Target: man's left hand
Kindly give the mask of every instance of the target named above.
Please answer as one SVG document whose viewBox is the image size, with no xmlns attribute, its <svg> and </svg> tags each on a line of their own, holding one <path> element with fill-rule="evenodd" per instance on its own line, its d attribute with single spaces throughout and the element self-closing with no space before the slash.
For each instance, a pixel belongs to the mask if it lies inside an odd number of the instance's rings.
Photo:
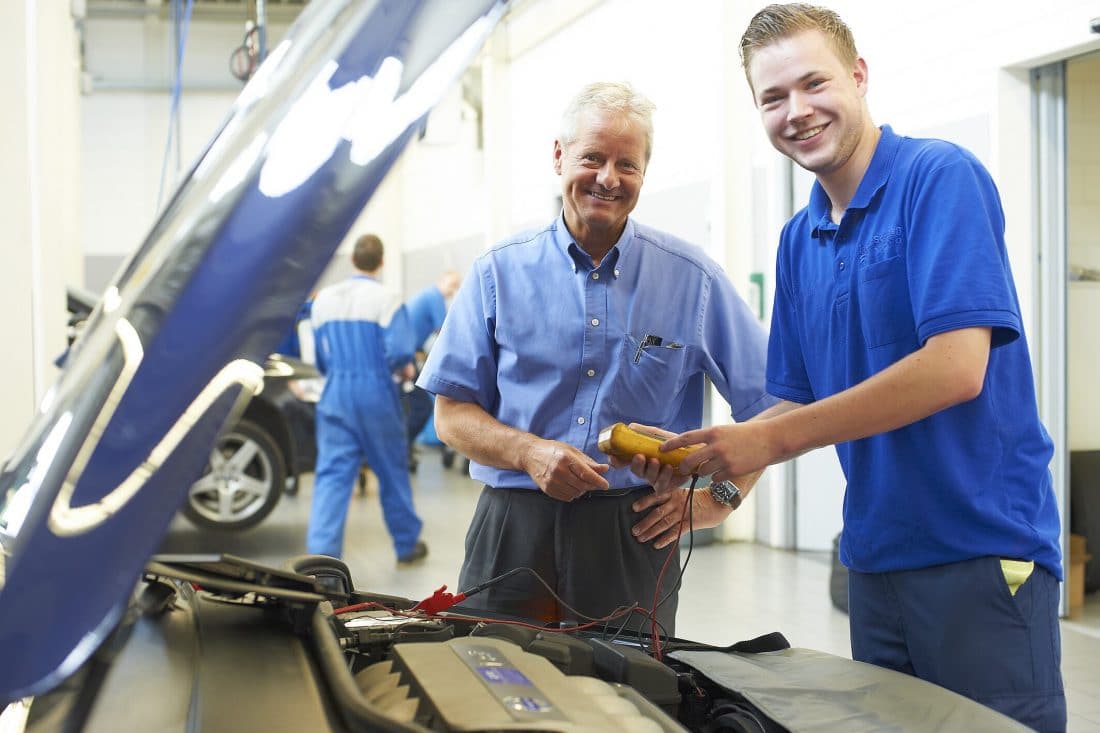
<svg viewBox="0 0 1100 733">
<path fill-rule="evenodd" d="M 648 494 L 631 505 L 636 513 L 651 509 L 632 529 L 632 533 L 637 540 L 644 543 L 653 540 L 655 549 L 661 549 L 676 541 L 681 534 L 692 529 L 702 529 L 716 526 L 726 519 L 732 511 L 729 507 L 719 503 L 712 498 L 708 490 L 698 489 L 691 499 L 691 521 L 683 509 L 692 492 L 687 488 L 675 488 L 665 492 Z"/>
</svg>

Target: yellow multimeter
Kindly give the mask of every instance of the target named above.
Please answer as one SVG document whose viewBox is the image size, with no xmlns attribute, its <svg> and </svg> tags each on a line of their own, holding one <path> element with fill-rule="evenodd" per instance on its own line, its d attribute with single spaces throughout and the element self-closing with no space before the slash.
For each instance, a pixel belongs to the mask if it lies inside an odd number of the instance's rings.
<svg viewBox="0 0 1100 733">
<path fill-rule="evenodd" d="M 669 438 L 633 429 L 623 423 L 619 422 L 601 430 L 598 439 L 598 448 L 603 452 L 617 457 L 623 460 L 631 460 L 637 453 L 656 459 L 663 464 L 677 467 L 684 458 L 698 448 L 691 445 L 664 452 L 658 449 Z"/>
</svg>

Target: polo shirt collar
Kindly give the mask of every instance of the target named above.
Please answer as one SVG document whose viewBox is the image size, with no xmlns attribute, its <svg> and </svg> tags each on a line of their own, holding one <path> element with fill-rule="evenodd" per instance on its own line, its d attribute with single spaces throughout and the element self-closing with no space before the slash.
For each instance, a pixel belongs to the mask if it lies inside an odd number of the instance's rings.
<svg viewBox="0 0 1100 733">
<path fill-rule="evenodd" d="M 563 211 L 559 216 L 552 233 L 552 240 L 557 248 L 568 258 L 574 271 L 580 266 L 586 270 L 591 269 L 591 258 L 575 241 L 566 224 Z M 632 218 L 628 217 L 625 227 L 620 237 L 601 262 L 601 269 L 607 267 L 612 269 L 615 277 L 619 276 L 619 264 L 622 258 L 628 253 L 632 246 L 635 233 L 635 226 Z"/>
<path fill-rule="evenodd" d="M 848 210 L 868 208 L 875 197 L 888 181 L 901 139 L 888 124 L 880 127 L 881 135 L 867 170 L 862 178 Z M 830 218 L 831 203 L 821 184 L 815 181 L 811 191 L 808 212 L 810 220 L 815 222 L 811 235 L 816 238 L 821 231 L 835 230 L 837 227 Z"/>
<path fill-rule="evenodd" d="M 852 201 L 847 209 L 865 209 L 869 207 L 876 194 L 885 186 L 890 175 L 901 138 L 894 133 L 889 125 L 882 125 L 881 130 L 881 135 L 869 166 L 863 177 Z"/>
</svg>

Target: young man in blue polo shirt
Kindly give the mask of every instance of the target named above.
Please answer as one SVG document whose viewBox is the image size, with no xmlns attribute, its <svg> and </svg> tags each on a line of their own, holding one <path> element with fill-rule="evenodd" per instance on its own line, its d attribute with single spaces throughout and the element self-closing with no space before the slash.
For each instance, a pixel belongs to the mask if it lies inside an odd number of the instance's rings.
<svg viewBox="0 0 1100 733">
<path fill-rule="evenodd" d="M 783 229 L 777 264 L 776 293 L 767 369 L 767 390 L 784 401 L 753 422 L 685 433 L 665 445 L 708 444 L 681 464 L 681 470 L 731 478 L 834 443 L 847 479 L 840 557 L 850 570 L 852 657 L 916 675 L 970 697 L 1040 730 L 1063 730 L 1066 724 L 1057 612 L 1061 569 L 1058 516 L 1048 466 L 1054 448 L 1038 417 L 1029 356 L 1003 237 L 1004 221 L 999 195 L 987 171 L 969 152 L 945 141 L 906 138 L 873 124 L 867 107 L 868 71 L 844 22 L 832 11 L 801 4 L 768 6 L 753 18 L 741 41 L 742 62 L 767 134 L 775 148 L 817 176 L 808 204 Z"/>
</svg>

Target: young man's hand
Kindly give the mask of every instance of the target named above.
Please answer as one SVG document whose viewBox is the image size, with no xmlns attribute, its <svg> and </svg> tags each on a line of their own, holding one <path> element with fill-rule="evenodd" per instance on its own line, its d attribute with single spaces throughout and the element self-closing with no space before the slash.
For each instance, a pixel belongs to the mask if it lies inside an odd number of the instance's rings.
<svg viewBox="0 0 1100 733">
<path fill-rule="evenodd" d="M 687 445 L 702 444 L 700 448 L 683 459 L 677 470 L 683 476 L 694 474 L 710 476 L 712 481 L 732 480 L 736 483 L 739 476 L 762 469 L 778 460 L 783 452 L 771 438 L 767 421 L 761 420 L 710 427 L 685 432 L 666 442 L 661 448 L 668 450 Z"/>
</svg>

